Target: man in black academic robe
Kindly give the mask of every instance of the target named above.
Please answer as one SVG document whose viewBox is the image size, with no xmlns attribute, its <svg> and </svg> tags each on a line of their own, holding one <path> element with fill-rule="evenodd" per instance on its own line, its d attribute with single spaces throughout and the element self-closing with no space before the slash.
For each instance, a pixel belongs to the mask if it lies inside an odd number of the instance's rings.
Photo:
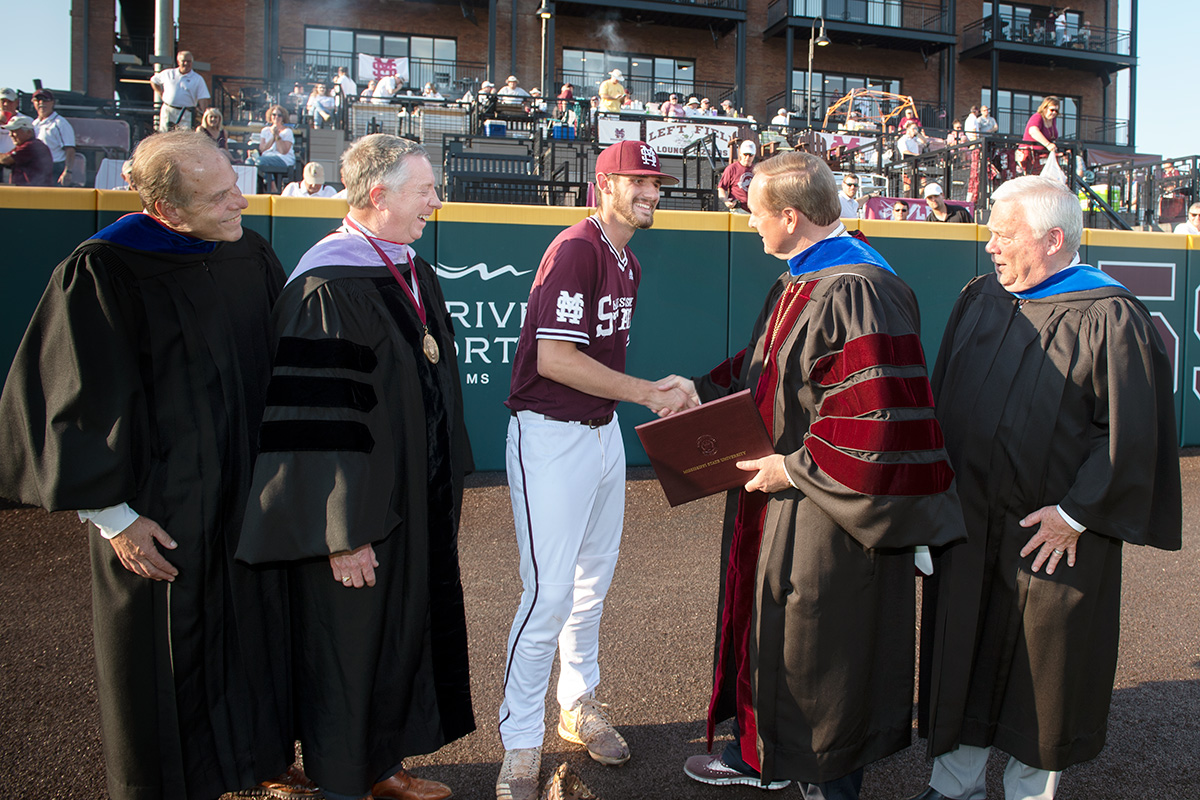
<svg viewBox="0 0 1200 800">
<path fill-rule="evenodd" d="M 796 779 L 811 800 L 857 798 L 864 766 L 908 746 L 911 738 L 915 610 L 914 547 L 952 542 L 961 536 L 961 513 L 933 405 L 919 335 L 919 317 L 915 296 L 877 252 L 844 230 L 834 177 L 818 158 L 790 153 L 761 163 L 750 186 L 750 225 L 759 231 L 766 252 L 787 260 L 789 269 L 773 287 L 754 327 L 750 347 L 694 384 L 700 399 L 707 400 L 751 388 L 777 454 L 737 465 L 747 471 L 748 485 L 730 499 L 723 538 L 722 593 L 709 733 L 715 721 L 736 716 L 736 740 L 718 756 L 693 756 L 684 767 L 690 778 L 716 785 L 753 783 L 777 789 Z"/>
<path fill-rule="evenodd" d="M 269 374 L 269 312 L 285 277 L 266 240 L 240 226 L 245 203 L 227 159 L 202 134 L 184 132 L 152 136 L 139 146 L 132 169 L 146 212 L 128 215 L 81 244 L 55 271 L 23 339 L 0 401 L 0 494 L 53 511 L 72 508 L 89 520 L 97 681 L 109 794 L 115 800 L 173 800 L 217 797 L 282 772 L 294 759 L 287 671 L 272 667 L 265 654 L 286 641 L 282 583 L 233 562 Z"/>
<path fill-rule="evenodd" d="M 1104 743 L 1118 649 L 1122 545 L 1126 542 L 1176 550 L 1181 546 L 1181 495 L 1171 367 L 1146 309 L 1127 289 L 1095 268 L 1077 263 L 1082 221 L 1077 199 L 1062 184 L 1036 176 L 1011 180 L 993 195 L 989 244 L 996 273 L 976 278 L 963 290 L 947 326 L 933 378 L 938 409 L 964 509 L 968 540 L 935 552 L 935 568 L 924 589 L 921 660 L 921 728 L 937 761 L 923 800 L 983 798 L 987 748 L 994 746 L 1011 756 L 1004 775 L 1007 800 L 1054 797 L 1061 769 L 1097 756 Z"/>
<path fill-rule="evenodd" d="M 434 270 L 407 245 L 421 235 L 427 217 L 440 206 L 425 150 L 399 137 L 377 134 L 360 139 L 343 157 L 342 174 L 351 211 L 340 228 L 307 251 L 289 280 L 274 312 L 276 349 L 253 486 L 238 557 L 252 564 L 274 562 L 286 565 L 291 597 L 296 720 L 307 772 L 331 800 L 365 797 L 434 800 L 450 796 L 449 787 L 413 776 L 401 768 L 404 757 L 431 752 L 474 729 L 468 672 L 466 626 L 457 550 L 457 533 L 465 473 L 471 469 L 451 321 Z"/>
</svg>

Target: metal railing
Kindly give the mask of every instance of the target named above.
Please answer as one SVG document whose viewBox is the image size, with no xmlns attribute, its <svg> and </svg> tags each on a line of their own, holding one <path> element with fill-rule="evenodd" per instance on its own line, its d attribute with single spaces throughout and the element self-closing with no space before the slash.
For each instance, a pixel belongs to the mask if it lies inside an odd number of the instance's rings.
<svg viewBox="0 0 1200 800">
<path fill-rule="evenodd" d="M 1028 44 L 1051 49 L 1079 50 L 1113 55 L 1127 56 L 1131 54 L 1131 35 L 1129 30 L 1092 26 L 1088 22 L 1081 25 L 1069 24 L 1061 39 L 1054 28 L 1038 28 L 1036 22 L 1010 14 L 997 14 L 972 22 L 963 28 L 961 48 L 965 50 L 990 41 Z"/>
<path fill-rule="evenodd" d="M 805 119 L 804 111 L 806 92 L 805 86 L 792 89 L 791 102 L 786 102 L 786 92 L 780 92 L 768 98 L 764 120 L 773 118 L 777 109 L 783 107 L 793 114 L 793 127 L 803 127 Z M 941 129 L 949 126 L 944 106 L 930 101 L 913 99 L 922 126 Z M 824 119 L 827 109 L 845 96 L 845 93 L 813 90 L 810 117 L 813 127 L 819 127 Z M 879 103 L 877 109 L 872 109 L 872 113 L 890 113 L 899 106 L 899 102 L 893 103 L 885 101 Z"/>
<path fill-rule="evenodd" d="M 322 82 L 328 85 L 335 79 L 338 67 L 343 67 L 357 81 L 360 93 L 374 75 L 357 75 L 357 56 L 350 53 L 299 48 L 281 48 L 280 53 L 282 68 L 280 81 L 288 90 L 296 82 L 303 84 L 306 90 L 314 83 Z M 476 91 L 486 76 L 487 64 L 480 62 L 418 58 L 408 57 L 409 77 L 405 84 L 418 94 L 426 83 L 431 83 L 448 100 L 457 100 L 468 92 Z"/>
<path fill-rule="evenodd" d="M 1088 115 L 1060 115 L 1056 122 L 1060 138 L 1076 140 L 1089 144 L 1117 146 L 1125 146 L 1129 144 L 1129 125 L 1126 119 Z M 1017 112 L 1002 107 L 992 109 L 993 115 L 997 120 L 999 134 L 1022 136 L 1029 117 L 1029 112 Z"/>
<path fill-rule="evenodd" d="M 826 22 L 847 22 L 878 26 L 882 28 L 896 28 L 946 34 L 953 33 L 952 21 L 946 8 L 939 4 L 928 4 L 898 0 L 774 0 L 768 6 L 767 27 L 774 25 L 786 16 L 812 18 L 823 17 Z"/>
<path fill-rule="evenodd" d="M 631 98 L 641 104 L 666 102 L 672 93 L 679 95 L 682 103 L 694 95 L 697 99 L 709 98 L 713 107 L 717 107 L 722 100 L 733 97 L 734 84 L 710 81 L 692 81 L 657 79 L 626 75 L 622 84 Z M 577 71 L 561 71 L 556 77 L 556 89 L 567 83 L 573 84 L 576 97 L 586 103 L 588 98 L 598 95 L 599 86 L 608 76 L 598 76 Z"/>
</svg>

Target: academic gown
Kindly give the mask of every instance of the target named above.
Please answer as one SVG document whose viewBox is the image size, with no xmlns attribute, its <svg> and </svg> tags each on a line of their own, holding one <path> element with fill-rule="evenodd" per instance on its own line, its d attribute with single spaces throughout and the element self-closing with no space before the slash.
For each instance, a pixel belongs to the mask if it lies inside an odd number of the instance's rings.
<svg viewBox="0 0 1200 800">
<path fill-rule="evenodd" d="M 799 486 L 769 494 L 732 492 L 727 507 L 723 542 L 721 601 L 710 725 L 737 713 L 743 758 L 761 769 L 763 781 L 791 779 L 815 783 L 840 778 L 911 743 L 915 607 L 913 545 L 946 543 L 961 536 L 961 515 L 936 421 L 921 348 L 917 304 L 912 291 L 888 269 L 861 263 L 837 264 L 875 251 L 840 239 L 830 240 L 852 250 L 839 258 L 818 251 L 798 278 L 786 273 L 773 287 L 753 330 L 750 347 L 696 382 L 702 401 L 750 387 L 789 473 Z"/>
<path fill-rule="evenodd" d="M 287 671 L 267 655 L 286 646 L 285 590 L 278 580 L 233 562 L 270 368 L 270 308 L 285 280 L 280 264 L 264 239 L 248 230 L 239 242 L 217 244 L 214 252 L 148 252 L 94 238 L 83 243 L 55 269 L 12 365 L 0 404 L 0 494 L 49 510 L 106 508 L 124 502 L 159 525 L 179 544 L 176 550 L 159 549 L 180 572 L 173 583 L 142 578 L 124 569 L 110 544 L 89 524 L 97 682 L 109 793 L 115 800 L 172 800 L 215 797 L 281 773 L 293 758 Z M 144 215 L 130 215 L 131 223 L 146 226 L 134 236 L 172 235 Z"/>
<path fill-rule="evenodd" d="M 938 413 L 958 479 L 969 539 L 935 553 L 935 572 L 924 584 L 920 720 L 932 756 L 959 745 L 995 746 L 1032 767 L 1056 771 L 1096 756 L 1104 743 L 1118 648 L 1122 544 L 1126 542 L 1176 550 L 1181 546 L 1181 493 L 1171 371 L 1163 345 L 1144 306 L 1119 284 L 1020 300 L 1002 288 L 993 274 L 975 279 L 962 291 L 948 323 L 933 377 Z M 1036 552 L 1022 559 L 1018 553 L 1035 532 L 1018 524 L 1028 513 L 1057 504 L 1087 530 L 1079 537 L 1075 567 L 1062 560 L 1053 575 L 1030 572 Z"/>
<path fill-rule="evenodd" d="M 291 279 L 274 312 L 278 344 L 252 493 L 238 557 L 251 563 L 286 562 L 292 601 L 297 724 L 307 773 L 321 787 L 345 794 L 361 794 L 404 757 L 431 752 L 474 729 L 469 683 L 465 614 L 456 547 L 464 474 L 472 468 L 450 319 L 433 269 L 420 258 L 413 259 L 430 330 L 440 347 L 440 362 L 431 365 L 421 350 L 422 327 L 413 306 L 391 273 L 372 252 L 357 265 L 321 265 Z M 370 543 L 379 561 L 374 588 L 344 588 L 333 578 L 328 555 Z M 397 265 L 408 281 L 408 264 Z"/>
</svg>

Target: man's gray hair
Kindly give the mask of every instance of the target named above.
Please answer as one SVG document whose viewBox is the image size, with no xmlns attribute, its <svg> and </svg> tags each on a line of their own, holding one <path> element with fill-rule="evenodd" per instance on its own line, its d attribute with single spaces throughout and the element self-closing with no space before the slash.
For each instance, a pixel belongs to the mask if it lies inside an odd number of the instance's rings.
<svg viewBox="0 0 1200 800">
<path fill-rule="evenodd" d="M 372 134 L 358 139 L 342 155 L 341 178 L 346 190 L 346 198 L 350 208 L 365 209 L 371 205 L 370 193 L 373 188 L 380 185 L 392 190 L 399 190 L 410 177 L 413 157 L 428 159 L 427 151 L 420 145 L 410 140 L 388 134 Z"/>
<path fill-rule="evenodd" d="M 217 144 L 207 134 L 191 130 L 177 130 L 169 132 L 154 134 L 142 140 L 135 149 L 130 164 L 130 183 L 136 188 L 145 211 L 157 216 L 156 203 L 161 201 L 177 209 L 185 209 L 193 199 L 185 186 L 183 168 L 193 163 L 208 151 L 217 152 Z"/>
<path fill-rule="evenodd" d="M 991 195 L 993 203 L 1012 202 L 1017 204 L 1025 211 L 1025 219 L 1039 238 L 1054 228 L 1060 228 L 1064 234 L 1064 251 L 1070 253 L 1078 251 L 1082 237 L 1083 216 L 1079 198 L 1066 187 L 1061 181 L 1040 176 L 1023 176 L 1006 181 Z"/>
</svg>

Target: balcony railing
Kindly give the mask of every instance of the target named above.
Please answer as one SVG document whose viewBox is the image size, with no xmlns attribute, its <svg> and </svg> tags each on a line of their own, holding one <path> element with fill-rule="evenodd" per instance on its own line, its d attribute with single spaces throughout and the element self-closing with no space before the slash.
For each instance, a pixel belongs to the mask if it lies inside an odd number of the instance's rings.
<svg viewBox="0 0 1200 800">
<path fill-rule="evenodd" d="M 1102 144 L 1114 146 L 1127 146 L 1129 142 L 1129 133 L 1128 120 L 1108 117 L 1085 115 L 1061 116 L 1056 122 L 1061 139 L 1079 141 L 1090 144 Z M 1017 113 L 1007 109 L 1001 108 L 995 110 L 999 133 L 1011 135 L 1022 136 L 1030 114 L 1026 112 Z"/>
<path fill-rule="evenodd" d="M 1035 45 L 1041 47 L 1082 51 L 1121 56 L 1128 56 L 1131 52 L 1131 36 L 1129 31 L 1113 28 L 1095 27 L 1086 22 L 1082 26 L 1069 23 L 1063 37 L 1059 38 L 1054 28 L 1040 28 L 1028 19 L 1002 13 L 970 23 L 963 30 L 963 51 L 984 43 L 993 41 Z"/>
<path fill-rule="evenodd" d="M 632 99 L 644 104 L 652 102 L 661 104 L 667 100 L 672 93 L 679 95 L 682 103 L 691 97 L 709 98 L 713 107 L 718 107 L 721 101 L 733 95 L 733 84 L 707 81 L 657 79 L 626 75 L 622 84 Z M 600 83 L 608 77 L 576 71 L 558 73 L 556 89 L 569 82 L 573 85 L 576 97 L 586 102 L 588 98 L 598 94 Z"/>
<path fill-rule="evenodd" d="M 940 5 L 919 3 L 906 0 L 775 0 L 768 6 L 767 25 L 768 29 L 786 16 L 813 18 L 822 17 L 828 22 L 846 22 L 939 33 L 952 33 L 951 20 L 945 8 Z"/>
<path fill-rule="evenodd" d="M 785 101 L 786 92 L 781 92 L 768 99 L 766 119 L 772 118 L 778 108 L 785 107 L 793 114 L 794 126 L 803 126 L 805 121 L 805 86 L 793 87 L 790 104 Z M 913 99 L 922 126 L 939 129 L 949 127 L 944 106 L 930 101 Z M 828 108 L 844 97 L 846 94 L 813 90 L 810 117 L 813 128 L 820 128 Z M 867 116 L 879 117 L 895 111 L 900 104 L 888 101 L 872 102 L 869 108 L 855 109 Z"/>
<path fill-rule="evenodd" d="M 339 67 L 345 67 L 358 84 L 361 91 L 373 76 L 356 74 L 357 57 L 350 53 L 297 48 L 281 48 L 282 67 L 281 81 L 289 89 L 296 81 L 307 87 L 315 82 L 332 83 Z M 467 92 L 476 90 L 486 76 L 486 64 L 466 61 L 430 59 L 409 57 L 409 77 L 406 85 L 418 94 L 425 83 L 431 83 L 448 99 L 458 99 Z"/>
</svg>

